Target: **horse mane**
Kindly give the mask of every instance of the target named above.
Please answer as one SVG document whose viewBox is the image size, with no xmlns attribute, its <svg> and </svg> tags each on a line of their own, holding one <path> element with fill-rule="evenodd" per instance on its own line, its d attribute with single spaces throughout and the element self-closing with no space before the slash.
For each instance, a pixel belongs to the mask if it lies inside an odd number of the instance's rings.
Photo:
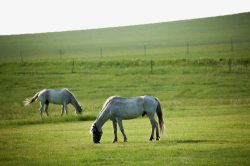
<svg viewBox="0 0 250 166">
<path fill-rule="evenodd" d="M 105 102 L 102 107 L 102 108 L 97 117 L 98 120 L 100 116 L 103 112 L 106 107 L 111 101 L 113 99 L 117 97 L 120 97 L 118 96 L 110 96 Z"/>
<path fill-rule="evenodd" d="M 74 94 L 70 91 L 68 90 L 70 89 L 64 88 L 61 90 L 66 90 L 71 96 L 74 101 L 75 99 L 76 104 L 77 103 L 80 107 L 81 105 L 76 98 Z"/>
<path fill-rule="evenodd" d="M 103 110 L 106 105 L 113 99 L 117 97 L 120 97 L 118 96 L 110 96 L 105 102 L 103 105 L 102 110 Z"/>
<path fill-rule="evenodd" d="M 70 92 L 68 88 L 64 88 L 60 90 L 65 90 L 66 91 L 70 94 L 74 96 L 71 91 Z"/>
<path fill-rule="evenodd" d="M 67 89 L 68 88 L 64 88 L 61 90 L 64 90 L 68 92 L 71 96 L 71 97 L 75 98 L 74 94 Z"/>
</svg>

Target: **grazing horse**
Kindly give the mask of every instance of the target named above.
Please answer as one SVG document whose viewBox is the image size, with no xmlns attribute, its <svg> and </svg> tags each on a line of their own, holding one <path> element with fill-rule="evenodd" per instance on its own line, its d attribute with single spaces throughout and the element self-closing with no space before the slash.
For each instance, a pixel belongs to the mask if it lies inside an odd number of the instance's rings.
<svg viewBox="0 0 250 166">
<path fill-rule="evenodd" d="M 124 139 L 124 142 L 127 142 L 127 138 L 125 133 L 124 130 L 122 120 L 125 119 L 133 119 L 138 117 L 147 114 L 148 117 L 151 123 L 152 129 L 151 135 L 149 139 L 151 142 L 154 138 L 154 131 L 156 128 L 156 140 L 159 140 L 160 138 L 157 121 L 154 118 L 155 113 L 157 113 L 160 128 L 161 134 L 163 134 L 164 128 L 164 123 L 163 116 L 160 103 L 158 99 L 156 97 L 148 96 L 142 96 L 131 98 L 125 98 L 114 96 L 112 96 L 107 99 L 102 108 L 97 118 L 94 123 L 93 123 L 91 128 L 90 131 L 93 135 L 93 142 L 96 143 L 100 143 L 100 141 L 102 134 L 102 127 L 104 124 L 108 119 L 112 120 L 113 124 L 114 134 L 114 138 L 113 143 L 117 142 L 118 141 L 117 134 L 117 123 L 118 123 L 120 130 L 123 135 Z"/>
<path fill-rule="evenodd" d="M 68 89 L 64 88 L 66 89 L 58 90 L 45 89 L 37 93 L 32 97 L 31 98 L 27 98 L 24 102 L 25 105 L 28 105 L 32 103 L 38 99 L 40 100 L 40 113 L 41 119 L 44 109 L 44 105 L 45 107 L 45 111 L 47 115 L 49 117 L 48 110 L 49 103 L 58 104 L 62 105 L 61 113 L 61 117 L 65 111 L 67 115 L 67 104 L 71 103 L 75 108 L 76 113 L 79 114 L 82 112 L 82 108 L 78 101 L 76 99 L 73 93 L 71 93 Z"/>
</svg>

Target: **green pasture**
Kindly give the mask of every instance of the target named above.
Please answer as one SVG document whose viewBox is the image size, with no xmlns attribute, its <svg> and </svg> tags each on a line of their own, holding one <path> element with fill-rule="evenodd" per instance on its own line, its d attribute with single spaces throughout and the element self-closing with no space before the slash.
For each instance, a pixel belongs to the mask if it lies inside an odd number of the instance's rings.
<svg viewBox="0 0 250 166">
<path fill-rule="evenodd" d="M 0 36 L 0 165 L 167 165 L 250 165 L 250 40 L 250 17 L 249 13 L 235 15 L 204 19 L 106 29 L 53 33 L 11 36 Z M 108 121 L 103 128 L 104 133 L 100 144 L 93 144 L 89 131 L 92 124 L 106 99 L 114 95 L 129 97 L 143 95 L 153 95 L 160 99 L 163 110 L 166 130 L 160 141 L 148 141 L 151 131 L 151 127 L 147 117 L 124 121 L 124 126 L 128 139 L 127 143 L 122 143 L 122 134 L 118 132 L 118 143 L 112 144 L 113 136 L 112 122 Z M 74 93 L 78 100 L 85 108 L 83 114 L 79 116 L 75 115 L 73 107 L 69 105 L 69 115 L 60 118 L 60 105 L 50 105 L 49 109 L 50 117 L 40 118 L 38 101 L 26 107 L 22 104 L 24 99 L 33 95 L 44 88 L 55 89 L 67 88 Z"/>
<path fill-rule="evenodd" d="M 124 123 L 128 138 L 128 143 L 121 142 L 123 136 L 119 133 L 119 142 L 115 144 L 111 143 L 113 138 L 112 122 L 107 122 L 103 130 L 104 132 L 101 144 L 97 145 L 93 144 L 89 133 L 90 121 L 35 125 L 27 125 L 1 128 L 1 161 L 2 165 L 150 165 L 154 164 L 163 165 L 249 165 L 249 109 L 236 107 L 231 108 L 227 107 L 202 109 L 167 111 L 165 114 L 165 119 L 167 132 L 159 142 L 149 142 L 150 126 L 149 122 L 146 118 L 142 118 L 134 120 L 124 121 Z M 190 112 L 187 115 L 186 111 Z"/>
<path fill-rule="evenodd" d="M 243 13 L 234 15 L 182 21 L 169 22 L 163 23 L 113 28 L 108 28 L 89 30 L 49 33 L 6 36 L 0 36 L 0 61 L 19 61 L 39 60 L 54 59 L 58 60 L 62 59 L 85 58 L 94 58 L 98 59 L 108 57 L 115 57 L 120 59 L 125 56 L 130 58 L 139 57 L 143 55 L 154 56 L 162 56 L 165 58 L 182 58 L 186 56 L 187 52 L 191 53 L 188 58 L 192 55 L 196 58 L 203 57 L 207 58 L 211 56 L 218 57 L 217 53 L 235 51 L 240 50 L 244 52 L 239 56 L 245 57 L 244 53 L 247 49 L 249 52 L 250 32 L 250 13 Z"/>
</svg>

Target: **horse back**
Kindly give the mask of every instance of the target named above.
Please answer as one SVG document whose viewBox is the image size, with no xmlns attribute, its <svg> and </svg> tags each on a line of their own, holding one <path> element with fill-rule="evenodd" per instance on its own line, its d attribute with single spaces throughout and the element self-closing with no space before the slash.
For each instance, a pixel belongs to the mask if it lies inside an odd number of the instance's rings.
<svg viewBox="0 0 250 166">
<path fill-rule="evenodd" d="M 144 111 L 144 99 L 143 97 L 125 98 L 120 97 L 116 97 L 115 99 L 114 97 L 110 103 L 110 106 L 111 114 L 114 116 L 124 119 L 132 119 L 137 117 L 143 115 Z"/>
<path fill-rule="evenodd" d="M 39 98 L 41 102 L 57 104 L 63 104 L 64 101 L 65 103 L 66 101 L 67 105 L 70 99 L 70 95 L 68 91 L 68 90 L 63 89 L 61 90 L 46 89 L 42 90 L 39 94 Z"/>
</svg>

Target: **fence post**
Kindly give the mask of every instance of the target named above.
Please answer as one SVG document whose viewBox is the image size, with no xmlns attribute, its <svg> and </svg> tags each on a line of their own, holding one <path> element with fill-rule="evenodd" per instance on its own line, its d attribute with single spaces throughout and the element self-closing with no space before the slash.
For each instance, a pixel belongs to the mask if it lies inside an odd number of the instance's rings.
<svg viewBox="0 0 250 166">
<path fill-rule="evenodd" d="M 231 52 L 235 51 L 234 50 L 233 41 L 232 39 L 230 43 L 231 45 Z"/>
<path fill-rule="evenodd" d="M 232 66 L 232 62 L 231 58 L 229 58 L 228 63 L 229 68 L 229 72 L 231 72 L 231 71 L 232 67 L 231 69 Z"/>
<path fill-rule="evenodd" d="M 74 73 L 75 71 L 74 72 L 75 64 L 75 60 L 73 59 L 72 67 L 72 71 L 70 72 Z"/>
<path fill-rule="evenodd" d="M 62 55 L 64 55 L 64 51 L 61 49 L 59 49 L 59 53 L 60 59 L 62 59 Z"/>
<path fill-rule="evenodd" d="M 23 63 L 23 60 L 22 51 L 21 49 L 19 54 L 20 56 L 21 63 Z"/>
<path fill-rule="evenodd" d="M 151 70 L 151 75 L 153 72 L 153 60 L 151 58 L 150 64 Z"/>
<path fill-rule="evenodd" d="M 187 54 L 189 54 L 189 41 L 187 41 Z"/>
<path fill-rule="evenodd" d="M 146 45 L 144 45 L 144 56 L 146 56 Z"/>
<path fill-rule="evenodd" d="M 60 59 L 62 59 L 62 53 L 60 48 L 59 53 Z"/>
</svg>

